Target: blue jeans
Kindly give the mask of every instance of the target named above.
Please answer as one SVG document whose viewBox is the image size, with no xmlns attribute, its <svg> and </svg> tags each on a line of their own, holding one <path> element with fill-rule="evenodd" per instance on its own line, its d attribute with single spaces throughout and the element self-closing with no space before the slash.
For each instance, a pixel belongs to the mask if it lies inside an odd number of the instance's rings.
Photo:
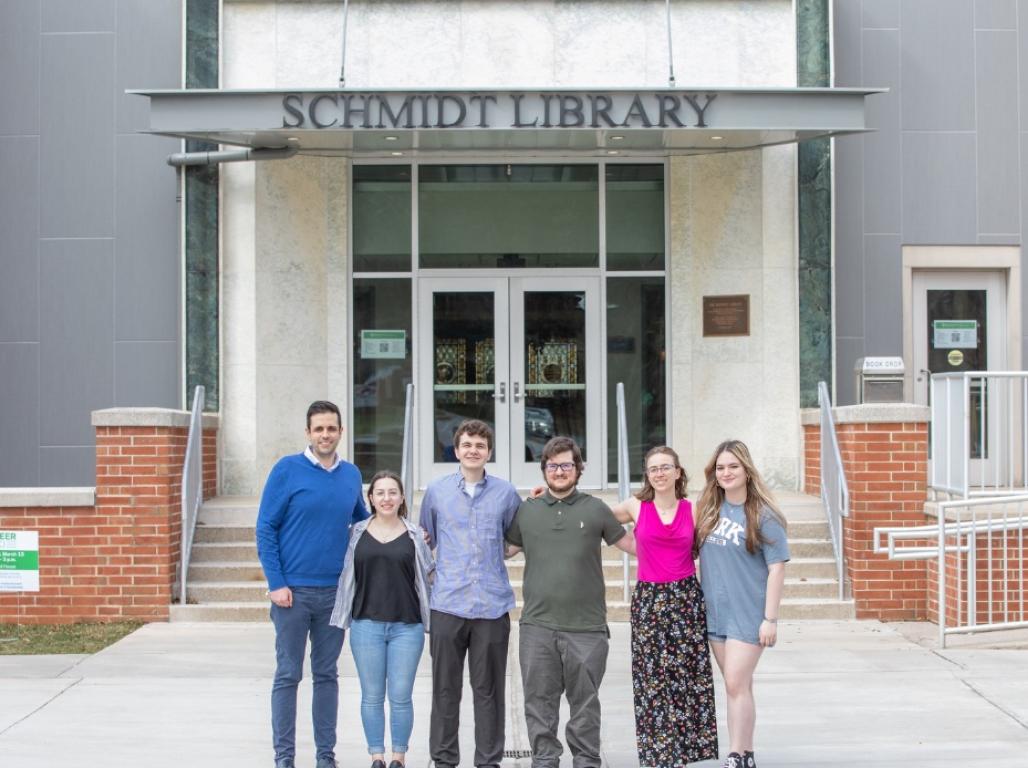
<svg viewBox="0 0 1028 768">
<path fill-rule="evenodd" d="M 417 668 L 425 642 L 424 628 L 422 624 L 409 624 L 368 620 L 354 620 L 350 628 L 350 643 L 361 686 L 361 716 L 370 755 L 385 752 L 384 738 L 385 720 L 384 704 L 387 693 L 389 698 L 391 748 L 394 753 L 406 753 L 413 726 L 412 692 Z"/>
<path fill-rule="evenodd" d="M 295 743 L 297 688 L 301 679 L 308 636 L 311 644 L 311 667 L 313 682 L 312 718 L 317 757 L 334 758 L 338 702 L 338 679 L 337 664 L 344 640 L 344 631 L 328 624 L 334 607 L 336 586 L 328 587 L 294 587 L 292 608 L 284 608 L 271 604 L 271 616 L 276 632 L 276 670 L 271 697 L 273 740 L 276 760 L 295 757 Z"/>
</svg>

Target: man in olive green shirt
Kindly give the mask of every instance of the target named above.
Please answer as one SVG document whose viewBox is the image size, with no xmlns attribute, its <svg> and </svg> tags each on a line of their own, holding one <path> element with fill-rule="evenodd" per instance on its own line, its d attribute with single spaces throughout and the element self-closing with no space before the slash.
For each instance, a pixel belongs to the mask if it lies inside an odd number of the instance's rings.
<svg viewBox="0 0 1028 768">
<path fill-rule="evenodd" d="M 576 490 L 583 463 L 580 449 L 570 437 L 555 437 L 544 446 L 541 464 L 548 491 L 542 496 L 524 501 L 505 536 L 512 546 L 525 552 L 525 568 L 519 650 L 525 702 L 525 715 L 532 751 L 532 768 L 558 768 L 563 749 L 557 735 L 561 694 L 567 695 L 571 714 L 565 731 L 575 768 L 600 768 L 600 714 L 599 687 L 604 675 L 609 647 L 601 541 L 634 554 L 634 536 L 623 528 L 603 501 Z"/>
</svg>

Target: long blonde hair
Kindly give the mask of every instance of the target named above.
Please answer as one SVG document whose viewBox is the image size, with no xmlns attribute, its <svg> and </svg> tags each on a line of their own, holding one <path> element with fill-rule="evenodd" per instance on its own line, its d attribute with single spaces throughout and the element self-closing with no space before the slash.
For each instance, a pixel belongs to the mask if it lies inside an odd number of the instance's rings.
<svg viewBox="0 0 1028 768">
<path fill-rule="evenodd" d="M 725 495 L 724 489 L 717 482 L 716 467 L 719 456 L 727 451 L 738 459 L 746 475 L 746 499 L 744 507 L 746 522 L 746 550 L 753 555 L 761 545 L 768 542 L 760 530 L 760 519 L 765 508 L 785 529 L 786 521 L 755 466 L 748 448 L 742 441 L 731 439 L 718 445 L 704 470 L 706 484 L 699 501 L 696 531 L 694 539 L 694 555 L 698 555 L 702 544 L 717 525 Z"/>
</svg>

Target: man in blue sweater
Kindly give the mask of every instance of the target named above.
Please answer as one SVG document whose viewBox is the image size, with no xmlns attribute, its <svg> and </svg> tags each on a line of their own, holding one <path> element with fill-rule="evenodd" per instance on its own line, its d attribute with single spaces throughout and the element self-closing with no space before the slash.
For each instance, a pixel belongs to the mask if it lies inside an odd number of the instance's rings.
<svg viewBox="0 0 1028 768">
<path fill-rule="evenodd" d="M 340 459 L 336 451 L 342 435 L 339 407 L 328 401 L 316 401 L 308 408 L 306 433 L 309 443 L 304 452 L 281 458 L 271 471 L 262 494 L 256 528 L 258 554 L 268 583 L 272 620 L 275 626 L 277 667 L 272 690 L 272 725 L 276 768 L 294 768 L 297 688 L 301 678 L 306 644 L 310 637 L 313 686 L 312 712 L 318 768 L 337 768 L 334 754 L 338 701 L 337 661 L 344 641 L 344 631 L 328 624 L 349 538 L 351 525 L 370 516 L 363 502 L 361 474 L 353 464 Z"/>
</svg>

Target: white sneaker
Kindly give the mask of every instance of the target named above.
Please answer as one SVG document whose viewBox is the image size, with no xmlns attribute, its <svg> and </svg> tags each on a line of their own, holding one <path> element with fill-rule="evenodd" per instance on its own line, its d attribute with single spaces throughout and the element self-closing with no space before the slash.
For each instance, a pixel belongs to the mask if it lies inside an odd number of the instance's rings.
<svg viewBox="0 0 1028 768">
<path fill-rule="evenodd" d="M 743 758 L 737 753 L 733 752 L 728 754 L 722 768 L 744 768 Z"/>
</svg>

